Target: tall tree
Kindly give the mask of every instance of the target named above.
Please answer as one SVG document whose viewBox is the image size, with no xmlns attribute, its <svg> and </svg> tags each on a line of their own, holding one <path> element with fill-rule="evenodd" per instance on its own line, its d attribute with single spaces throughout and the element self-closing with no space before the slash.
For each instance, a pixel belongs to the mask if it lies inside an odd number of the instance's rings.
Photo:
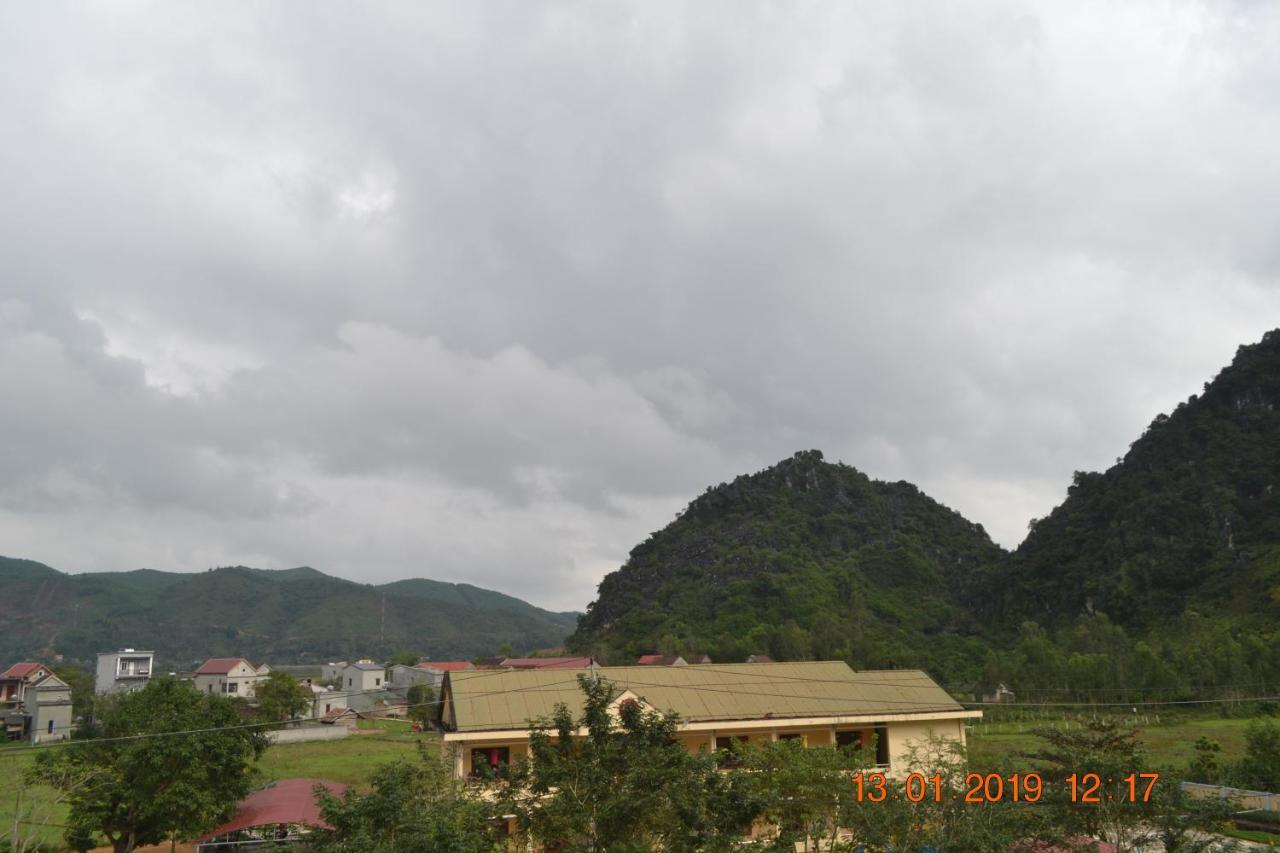
<svg viewBox="0 0 1280 853">
<path fill-rule="evenodd" d="M 315 834 L 309 846 L 318 853 L 432 853 L 449 850 L 458 853 L 486 853 L 500 849 L 502 834 L 494 820 L 493 805 L 480 799 L 476 792 L 452 777 L 451 770 L 437 753 L 420 743 L 418 761 L 398 760 L 376 768 L 367 794 L 350 790 L 340 799 L 320 792 L 322 814 L 334 830 Z"/>
<path fill-rule="evenodd" d="M 436 717 L 436 695 L 434 689 L 428 684 L 415 684 L 409 687 L 406 697 L 408 704 L 408 717 L 426 727 Z"/>
<path fill-rule="evenodd" d="M 503 784 L 503 807 L 516 815 L 520 832 L 536 845 L 563 850 L 637 851 L 658 849 L 680 851 L 732 849 L 759 810 L 737 776 L 719 774 L 714 754 L 692 754 L 674 739 L 677 716 L 646 710 L 636 701 L 615 702 L 619 693 L 608 681 L 578 676 L 583 695 L 583 711 L 577 719 L 561 704 L 551 718 L 539 721 L 530 739 L 530 760 L 511 767 Z"/>
<path fill-rule="evenodd" d="M 313 699 L 310 690 L 286 672 L 271 672 L 265 680 L 261 681 L 255 686 L 254 699 L 257 705 L 257 715 L 265 721 L 276 722 L 284 722 L 301 716 L 311 708 Z"/>
<path fill-rule="evenodd" d="M 229 699 L 199 692 L 189 684 L 159 677 L 137 692 L 99 697 L 95 707 L 96 723 L 88 739 L 73 741 L 39 754 L 34 778 L 66 793 L 71 816 L 68 836 L 84 837 L 88 833 L 100 833 L 117 853 L 128 853 L 138 845 L 156 843 L 174 837 L 190 837 L 217 824 L 250 789 L 252 764 L 268 745 L 264 733 L 246 725 Z"/>
</svg>

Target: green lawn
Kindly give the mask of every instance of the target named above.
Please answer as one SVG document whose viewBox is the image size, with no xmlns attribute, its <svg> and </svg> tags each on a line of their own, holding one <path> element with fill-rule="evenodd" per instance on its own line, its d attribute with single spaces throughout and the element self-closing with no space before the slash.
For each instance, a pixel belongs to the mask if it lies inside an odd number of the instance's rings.
<svg viewBox="0 0 1280 853">
<path fill-rule="evenodd" d="M 302 777 L 323 779 L 361 787 L 367 785 L 376 766 L 399 757 L 415 756 L 418 742 L 425 742 L 438 749 L 438 741 L 435 735 L 410 733 L 408 724 L 388 721 L 373 721 L 367 729 L 362 720 L 360 732 L 341 740 L 271 746 L 259 760 L 259 768 L 265 780 Z"/>
<path fill-rule="evenodd" d="M 1152 769 L 1185 768 L 1193 758 L 1195 741 L 1202 736 L 1219 743 L 1223 751 L 1218 756 L 1221 763 L 1238 760 L 1244 752 L 1244 730 L 1252 720 L 1235 718 L 1175 718 L 1138 726 L 1140 740 L 1146 746 Z M 1079 726 L 1081 722 L 1049 719 L 1034 723 L 1028 722 L 981 724 L 970 729 L 968 739 L 970 757 L 975 766 L 984 767 L 1004 762 L 1020 764 L 1019 754 L 1034 749 L 1040 740 L 1029 731 L 1037 725 L 1056 726 L 1066 725 Z"/>
</svg>

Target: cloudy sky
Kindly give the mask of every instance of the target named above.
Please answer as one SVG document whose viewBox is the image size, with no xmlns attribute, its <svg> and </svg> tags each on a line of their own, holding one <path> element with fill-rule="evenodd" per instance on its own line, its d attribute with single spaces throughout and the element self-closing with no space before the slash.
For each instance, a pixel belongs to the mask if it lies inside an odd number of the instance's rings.
<svg viewBox="0 0 1280 853">
<path fill-rule="evenodd" d="M 425 576 L 495 587 L 556 609 L 585 607 L 600 577 L 704 488 L 811 447 L 884 479 L 910 479 L 1011 546 L 1063 497 L 1073 470 L 1106 468 L 1158 413 L 1197 391 L 1244 344 L 1280 322 L 1280 13 L 1274 3 L 1121 3 L 482 3 L 7 4 L 0 13 L 0 551 L 69 570 L 309 565 L 362 581 Z"/>
</svg>

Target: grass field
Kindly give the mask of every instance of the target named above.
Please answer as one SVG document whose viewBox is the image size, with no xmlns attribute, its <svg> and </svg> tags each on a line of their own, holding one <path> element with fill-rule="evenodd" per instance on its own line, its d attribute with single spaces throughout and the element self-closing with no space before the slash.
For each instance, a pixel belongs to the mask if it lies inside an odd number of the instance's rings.
<svg viewBox="0 0 1280 853">
<path fill-rule="evenodd" d="M 1145 745 L 1151 769 L 1184 769 L 1194 757 L 1194 743 L 1202 736 L 1219 743 L 1223 750 L 1218 756 L 1220 763 L 1235 761 L 1244 754 L 1244 732 L 1251 720 L 1236 718 L 1205 718 L 1171 717 L 1157 722 L 1148 718 L 1146 725 L 1138 723 L 1139 740 Z M 978 768 L 1005 763 L 1015 765 L 1025 763 L 1020 754 L 1034 749 L 1041 741 L 1030 731 L 1037 726 L 1081 726 L 1085 721 L 1065 719 L 1047 719 L 1040 721 L 1002 722 L 980 724 L 969 729 L 968 743 L 971 762 Z"/>
</svg>

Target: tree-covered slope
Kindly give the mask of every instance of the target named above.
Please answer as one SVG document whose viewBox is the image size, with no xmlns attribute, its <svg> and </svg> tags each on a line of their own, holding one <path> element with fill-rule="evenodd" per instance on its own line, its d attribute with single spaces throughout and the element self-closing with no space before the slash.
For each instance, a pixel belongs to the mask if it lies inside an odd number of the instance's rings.
<svg viewBox="0 0 1280 853">
<path fill-rule="evenodd" d="M 1168 416 L 1160 414 L 1117 464 L 1104 473 L 1077 473 L 1064 502 L 1033 527 L 1010 564 L 1001 602 L 1006 620 L 1034 619 L 1047 624 L 1061 624 L 1083 613 L 1098 611 L 1131 631 L 1161 626 L 1190 610 L 1251 621 L 1274 621 L 1280 614 L 1280 398 L 1280 332 L 1269 332 L 1260 343 L 1240 347 L 1231 365 Z"/>
<path fill-rule="evenodd" d="M 633 550 L 624 566 L 601 581 L 598 597 L 580 621 L 570 646 L 621 661 L 651 651 L 707 652 L 719 660 L 740 660 L 749 653 L 766 653 L 782 659 L 845 658 L 861 666 L 926 665 L 949 677 L 961 677 L 980 668 L 985 649 L 977 641 L 991 577 L 1007 555 L 989 539 L 984 530 L 905 483 L 875 482 L 848 465 L 826 463 L 819 451 L 806 451 L 765 470 L 716 487 L 694 500 L 677 519 Z"/>
<path fill-rule="evenodd" d="M 122 647 L 155 649 L 163 666 L 184 667 L 205 657 L 234 655 L 280 663 L 386 655 L 405 648 L 438 658 L 488 654 L 506 643 L 523 650 L 558 645 L 572 629 L 576 615 L 547 612 L 512 597 L 466 585 L 429 581 L 403 581 L 375 587 L 335 578 L 306 567 L 276 572 L 235 566 L 190 574 L 146 570 L 118 573 L 65 574 L 31 560 L 0 559 L 0 661 L 57 654 L 87 662 L 99 651 Z"/>
</svg>

